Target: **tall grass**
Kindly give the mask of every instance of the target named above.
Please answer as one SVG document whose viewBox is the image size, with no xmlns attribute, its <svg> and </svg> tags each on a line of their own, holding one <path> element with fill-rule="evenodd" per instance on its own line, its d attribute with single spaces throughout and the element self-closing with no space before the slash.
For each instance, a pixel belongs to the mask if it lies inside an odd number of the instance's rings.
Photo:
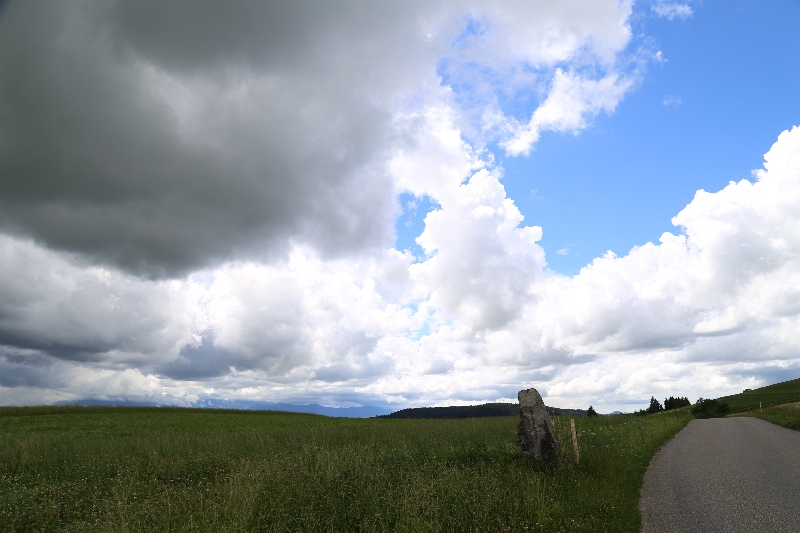
<svg viewBox="0 0 800 533">
<path fill-rule="evenodd" d="M 576 420 L 580 446 L 580 465 L 573 461 L 568 418 L 553 418 L 565 460 L 557 467 L 530 463 L 520 455 L 516 440 L 516 417 L 449 420 L 333 419 L 320 416 L 282 413 L 122 408 L 45 411 L 49 414 L 0 412 L 0 530 L 117 531 L 483 531 L 635 532 L 639 530 L 638 493 L 645 470 L 656 450 L 687 423 L 689 417 L 655 415 L 644 420 L 644 439 L 632 415 Z"/>
<path fill-rule="evenodd" d="M 762 409 L 755 408 L 747 412 L 738 413 L 736 416 L 753 416 L 790 429 L 800 430 L 800 402 L 795 402 L 774 406 L 766 407 Z"/>
</svg>

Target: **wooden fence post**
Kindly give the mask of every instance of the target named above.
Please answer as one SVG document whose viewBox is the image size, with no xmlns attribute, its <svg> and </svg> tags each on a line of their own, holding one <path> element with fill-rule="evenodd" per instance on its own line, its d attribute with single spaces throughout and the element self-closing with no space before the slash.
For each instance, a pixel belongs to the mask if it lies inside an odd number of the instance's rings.
<svg viewBox="0 0 800 533">
<path fill-rule="evenodd" d="M 644 438 L 643 436 L 643 432 L 642 425 L 640 417 L 637 417 L 637 420 L 640 433 L 642 439 Z"/>
<path fill-rule="evenodd" d="M 666 426 L 666 422 L 665 413 L 666 412 L 662 411 L 662 419 L 664 426 L 665 428 Z"/>
<path fill-rule="evenodd" d="M 576 431 L 574 419 L 570 419 L 570 423 L 572 440 L 574 451 L 576 464 L 579 464 L 579 451 Z"/>
<path fill-rule="evenodd" d="M 759 405 L 760 412 L 763 412 L 761 401 L 760 400 Z"/>
</svg>

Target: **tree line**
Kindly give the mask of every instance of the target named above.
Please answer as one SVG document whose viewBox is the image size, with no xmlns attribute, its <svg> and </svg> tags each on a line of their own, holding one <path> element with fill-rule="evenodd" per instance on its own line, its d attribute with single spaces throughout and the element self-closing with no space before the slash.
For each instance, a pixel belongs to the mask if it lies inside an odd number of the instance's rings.
<svg viewBox="0 0 800 533">
<path fill-rule="evenodd" d="M 654 414 L 663 411 L 667 411 L 678 408 L 691 406 L 692 404 L 688 397 L 675 397 L 671 396 L 665 399 L 663 405 L 653 396 L 651 398 L 649 407 L 635 412 L 635 414 L 640 415 Z"/>
<path fill-rule="evenodd" d="M 700 418 L 711 418 L 725 415 L 730 412 L 729 404 L 720 402 L 715 399 L 705 399 L 701 397 L 697 401 L 692 408 L 691 413 Z M 647 415 L 693 405 L 687 397 L 675 397 L 671 396 L 665 399 L 663 405 L 653 396 L 651 398 L 649 407 L 635 412 L 638 415 Z"/>
</svg>

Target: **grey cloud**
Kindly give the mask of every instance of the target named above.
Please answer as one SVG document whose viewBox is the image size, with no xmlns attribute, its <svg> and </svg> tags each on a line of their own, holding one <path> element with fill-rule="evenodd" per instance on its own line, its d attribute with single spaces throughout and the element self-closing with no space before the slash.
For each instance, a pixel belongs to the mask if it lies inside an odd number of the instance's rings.
<svg viewBox="0 0 800 533">
<path fill-rule="evenodd" d="M 481 51 L 475 62 L 499 65 L 497 58 L 517 49 L 514 62 L 551 65 L 568 60 L 585 49 L 597 60 L 615 55 L 628 42 L 627 7 L 612 0 L 602 3 L 452 2 L 448 0 L 411 2 L 211 1 L 81 1 L 56 3 L 35 0 L 10 4 L 0 17 L 0 176 L 0 231 L 33 238 L 48 247 L 71 251 L 149 277 L 169 277 L 236 259 L 272 260 L 294 242 L 309 243 L 328 258 L 392 245 L 396 189 L 385 167 L 402 134 L 394 130 L 393 113 L 409 106 L 416 112 L 428 89 L 438 87 L 437 62 L 471 17 L 497 20 L 496 44 L 475 44 Z M 564 46 L 553 46 L 552 35 L 563 35 Z M 459 66 L 472 74 L 474 60 Z"/>
<path fill-rule="evenodd" d="M 732 379 L 737 377 L 743 380 L 752 378 L 756 379 L 758 383 L 766 385 L 797 379 L 798 373 L 800 366 L 795 360 L 789 364 L 780 366 L 776 365 L 767 365 L 746 369 L 735 368 L 728 370 L 727 375 Z"/>
<path fill-rule="evenodd" d="M 796 360 L 799 341 L 796 333 L 800 324 L 800 320 L 796 318 L 782 321 L 766 320 L 740 328 L 736 331 L 723 335 L 700 338 L 685 348 L 682 360 L 689 362 L 708 362 L 712 364 L 726 364 L 744 361 L 760 365 L 771 362 Z M 781 338 L 781 343 L 775 340 Z"/>
<path fill-rule="evenodd" d="M 49 372 L 48 365 L 42 361 L 43 357 L 39 356 L 35 356 L 21 357 L 13 353 L 8 353 L 0 347 L 0 387 L 55 387 L 53 386 L 63 385 L 53 378 L 52 372 Z"/>
<path fill-rule="evenodd" d="M 189 340 L 196 311 L 191 308 L 191 299 L 187 294 L 172 289 L 167 283 L 144 281 L 109 270 L 90 266 L 62 254 L 41 249 L 34 244 L 0 235 L 0 345 L 12 346 L 23 349 L 43 351 L 57 358 L 85 362 L 107 361 L 110 365 L 135 364 L 170 353 Z"/>
<path fill-rule="evenodd" d="M 361 4 L 232 2 L 223 4 L 169 2 L 53 3 L 21 2 L 10 5 L 0 21 L 0 181 L 0 225 L 5 231 L 34 237 L 48 246 L 73 251 L 149 276 L 171 276 L 233 258 L 267 258 L 282 252 L 290 239 L 311 243 L 327 256 L 391 243 L 395 202 L 392 182 L 383 167 L 383 158 L 392 141 L 387 101 L 432 72 L 431 64 L 414 65 L 420 54 L 402 48 L 424 47 L 420 22 L 395 3 L 367 9 Z"/>
<path fill-rule="evenodd" d="M 427 375 L 446 374 L 454 370 L 454 365 L 453 361 L 448 360 L 444 359 L 436 359 L 431 362 L 427 369 L 420 373 Z"/>
<path fill-rule="evenodd" d="M 152 370 L 155 374 L 178 380 L 202 380 L 222 376 L 229 373 L 234 363 L 230 354 L 214 346 L 213 334 L 207 333 L 203 338 L 201 343 L 197 346 L 187 345 L 181 349 L 177 358 L 166 363 L 157 366 Z"/>
<path fill-rule="evenodd" d="M 336 363 L 315 369 L 314 375 L 315 379 L 325 382 L 333 383 L 336 382 L 346 382 L 354 380 L 367 380 L 388 374 L 394 367 L 393 361 L 389 358 L 372 361 L 365 359 L 359 362 L 349 361 Z"/>
</svg>

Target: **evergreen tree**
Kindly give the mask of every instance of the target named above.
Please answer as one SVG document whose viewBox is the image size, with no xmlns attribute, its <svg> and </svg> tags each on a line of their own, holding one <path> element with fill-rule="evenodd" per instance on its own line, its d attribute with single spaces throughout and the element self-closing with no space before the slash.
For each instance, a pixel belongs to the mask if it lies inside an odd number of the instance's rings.
<svg viewBox="0 0 800 533">
<path fill-rule="evenodd" d="M 599 416 L 597 412 L 594 410 L 593 406 L 590 405 L 587 414 L 588 417 L 595 417 Z"/>
<path fill-rule="evenodd" d="M 678 408 L 683 407 L 687 407 L 691 405 L 691 403 L 688 397 L 675 397 L 671 396 L 665 400 L 664 405 L 664 410 L 669 410 Z"/>
<path fill-rule="evenodd" d="M 649 409 L 648 407 L 647 412 L 649 414 L 653 414 L 663 410 L 662 406 L 655 397 L 651 397 Z"/>
</svg>

